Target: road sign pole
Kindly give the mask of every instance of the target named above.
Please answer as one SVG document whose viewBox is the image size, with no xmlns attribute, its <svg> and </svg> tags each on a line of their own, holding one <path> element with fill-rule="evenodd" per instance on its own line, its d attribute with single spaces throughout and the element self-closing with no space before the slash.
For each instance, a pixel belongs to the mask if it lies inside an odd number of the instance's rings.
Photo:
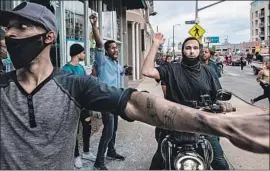
<svg viewBox="0 0 270 171">
<path fill-rule="evenodd" d="M 173 58 L 175 56 L 174 43 L 174 25 L 173 28 Z"/>
<path fill-rule="evenodd" d="M 195 23 L 198 24 L 197 17 L 198 19 L 198 0 L 196 0 L 195 3 Z"/>
<path fill-rule="evenodd" d="M 221 0 L 217 2 L 206 6 L 201 8 L 198 8 L 198 0 L 196 0 L 195 3 L 195 20 L 197 25 L 199 23 L 198 18 L 198 12 L 205 9 L 213 6 L 223 2 L 227 0 Z"/>
<path fill-rule="evenodd" d="M 173 58 L 175 56 L 175 52 L 174 48 L 175 44 L 174 39 L 174 27 L 179 26 L 181 25 L 179 24 L 175 24 L 177 25 L 173 25 Z"/>
</svg>

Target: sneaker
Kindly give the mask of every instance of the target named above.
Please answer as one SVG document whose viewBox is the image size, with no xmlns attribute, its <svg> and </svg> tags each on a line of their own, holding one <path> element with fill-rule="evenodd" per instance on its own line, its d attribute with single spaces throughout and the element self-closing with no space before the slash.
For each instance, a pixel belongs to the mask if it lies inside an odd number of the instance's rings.
<svg viewBox="0 0 270 171">
<path fill-rule="evenodd" d="M 80 168 L 79 169 L 83 167 L 82 160 L 81 162 L 81 157 L 76 157 L 75 160 L 75 164 L 74 164 L 76 168 Z"/>
<path fill-rule="evenodd" d="M 253 104 L 255 103 L 253 99 L 250 100 L 252 105 Z"/>
<path fill-rule="evenodd" d="M 88 153 L 83 153 L 82 155 L 82 159 L 90 160 L 91 161 L 95 162 L 96 158 L 96 156 L 95 156 L 90 152 Z"/>
<path fill-rule="evenodd" d="M 94 170 L 108 170 L 106 166 L 104 165 L 106 164 L 96 164 L 95 162 L 94 166 Z"/>
<path fill-rule="evenodd" d="M 116 154 L 107 154 L 107 158 L 111 160 L 119 160 L 124 161 L 125 159 L 125 157 L 120 155 L 121 154 L 114 153 Z"/>
</svg>

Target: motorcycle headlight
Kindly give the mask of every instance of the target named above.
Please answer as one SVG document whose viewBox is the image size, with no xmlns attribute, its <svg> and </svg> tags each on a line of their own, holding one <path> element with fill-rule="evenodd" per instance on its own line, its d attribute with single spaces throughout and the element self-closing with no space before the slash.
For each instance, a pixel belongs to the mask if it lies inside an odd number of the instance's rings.
<svg viewBox="0 0 270 171">
<path fill-rule="evenodd" d="M 202 158 L 196 155 L 192 155 L 186 154 L 184 155 L 180 155 L 176 158 L 174 163 L 176 171 L 177 170 L 203 170 L 205 169 L 205 165 L 204 164 L 203 159 L 200 159 Z"/>
</svg>

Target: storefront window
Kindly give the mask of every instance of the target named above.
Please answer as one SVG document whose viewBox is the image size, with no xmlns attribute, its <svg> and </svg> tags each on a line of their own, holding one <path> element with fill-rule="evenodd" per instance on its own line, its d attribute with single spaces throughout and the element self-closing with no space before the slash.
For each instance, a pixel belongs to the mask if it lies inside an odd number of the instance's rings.
<svg viewBox="0 0 270 171">
<path fill-rule="evenodd" d="M 75 43 L 82 44 L 80 45 L 84 46 L 84 26 L 85 28 L 84 19 L 84 5 L 82 2 L 78 1 L 65 1 L 65 16 L 66 30 L 66 34 L 67 54 L 67 61 L 70 61 L 71 57 L 69 55 L 70 46 Z M 84 61 L 80 64 L 85 65 Z"/>
</svg>

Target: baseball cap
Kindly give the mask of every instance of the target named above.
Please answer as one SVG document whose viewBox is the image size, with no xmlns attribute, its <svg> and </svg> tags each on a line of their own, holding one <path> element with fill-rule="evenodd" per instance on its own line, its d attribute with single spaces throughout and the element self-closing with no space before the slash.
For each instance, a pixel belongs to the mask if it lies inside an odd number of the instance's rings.
<svg viewBox="0 0 270 171">
<path fill-rule="evenodd" d="M 36 3 L 27 2 L 23 2 L 10 11 L 0 11 L 0 25 L 5 26 L 5 27 L 8 25 L 9 21 L 12 17 L 18 16 L 22 17 L 39 24 L 43 26 L 47 31 L 54 31 L 56 34 L 58 30 L 56 23 L 56 18 L 54 14 L 48 9 L 44 6 Z"/>
</svg>

